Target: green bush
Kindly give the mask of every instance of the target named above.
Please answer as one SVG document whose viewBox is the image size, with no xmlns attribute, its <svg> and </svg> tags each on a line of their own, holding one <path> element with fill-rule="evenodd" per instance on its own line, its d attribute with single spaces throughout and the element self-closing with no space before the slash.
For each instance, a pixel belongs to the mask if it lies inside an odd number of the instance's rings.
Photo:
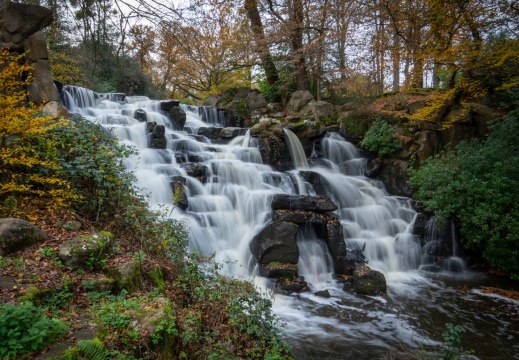
<svg viewBox="0 0 519 360">
<path fill-rule="evenodd" d="M 425 203 L 429 209 L 440 215 L 457 221 L 467 247 L 481 251 L 484 257 L 492 266 L 511 273 L 513 278 L 519 280 L 519 126 L 518 111 L 494 123 L 491 134 L 483 141 L 477 139 L 460 143 L 456 148 L 426 161 L 419 169 L 410 171 L 410 185 L 417 190 L 415 197 Z"/>
<path fill-rule="evenodd" d="M 120 212 L 123 205 L 133 201 L 133 197 L 138 196 L 132 184 L 134 180 L 133 175 L 126 170 L 121 160 L 135 153 L 135 150 L 127 146 L 118 144 L 117 139 L 113 136 L 100 125 L 80 119 L 53 130 L 52 135 L 61 142 L 57 156 L 68 181 L 76 188 L 81 198 L 75 205 L 76 211 L 88 219 L 97 220 L 101 217 L 111 219 Z"/>
<path fill-rule="evenodd" d="M 402 146 L 395 137 L 396 133 L 395 129 L 386 121 L 378 118 L 372 125 L 366 133 L 364 138 L 360 144 L 365 149 L 376 152 L 381 156 L 387 155 L 393 153 L 393 152 L 402 148 Z"/>
<path fill-rule="evenodd" d="M 49 319 L 44 316 L 46 309 L 38 308 L 34 306 L 31 302 L 27 301 L 23 305 L 17 306 L 9 304 L 4 304 L 0 305 L 0 357 L 3 359 L 11 358 L 15 359 L 24 354 L 41 350 L 45 345 L 64 334 L 66 331 L 65 325 L 59 321 L 54 319 Z"/>
</svg>

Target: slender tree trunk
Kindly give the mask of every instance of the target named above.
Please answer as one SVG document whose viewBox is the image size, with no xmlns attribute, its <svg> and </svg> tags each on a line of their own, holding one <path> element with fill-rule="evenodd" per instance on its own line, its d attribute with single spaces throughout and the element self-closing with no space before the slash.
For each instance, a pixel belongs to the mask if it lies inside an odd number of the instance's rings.
<svg viewBox="0 0 519 360">
<path fill-rule="evenodd" d="M 395 34 L 394 36 L 393 43 L 393 49 L 392 53 L 393 61 L 393 80 L 392 91 L 395 92 L 399 92 L 400 90 L 400 40 L 399 36 Z"/>
<path fill-rule="evenodd" d="M 279 79 L 275 65 L 272 59 L 268 45 L 265 42 L 265 36 L 262 22 L 257 5 L 257 0 L 245 0 L 244 6 L 248 14 L 253 32 L 256 44 L 260 50 L 259 53 L 263 68 L 269 85 L 273 85 L 280 80 Z"/>
<path fill-rule="evenodd" d="M 296 82 L 297 90 L 307 90 L 307 74 L 305 62 L 305 57 L 303 43 L 303 5 L 302 0 L 292 0 L 291 5 L 293 6 L 289 11 L 290 26 L 292 27 L 291 41 L 296 71 Z"/>
</svg>

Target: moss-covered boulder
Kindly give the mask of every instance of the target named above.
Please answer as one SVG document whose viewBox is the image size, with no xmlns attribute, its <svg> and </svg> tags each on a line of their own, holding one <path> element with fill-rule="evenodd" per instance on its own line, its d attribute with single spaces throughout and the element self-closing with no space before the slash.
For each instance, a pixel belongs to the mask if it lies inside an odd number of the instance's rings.
<svg viewBox="0 0 519 360">
<path fill-rule="evenodd" d="M 47 241 L 49 238 L 47 234 L 32 224 L 24 220 L 13 218 L 2 218 L 0 221 L 0 256 L 4 256 L 25 248 L 36 243 Z"/>
<path fill-rule="evenodd" d="M 114 279 L 108 278 L 99 278 L 101 279 L 93 280 L 91 285 L 92 289 L 96 292 L 109 292 L 113 289 L 114 285 Z"/>
<path fill-rule="evenodd" d="M 141 270 L 140 263 L 136 261 L 131 261 L 119 267 L 109 270 L 109 275 L 114 279 L 115 283 L 115 288 L 119 291 L 125 289 L 130 292 L 136 290 L 141 287 Z"/>
<path fill-rule="evenodd" d="M 41 290 L 35 286 L 31 284 L 30 283 L 25 291 L 25 294 L 18 298 L 17 301 L 20 303 L 24 303 L 28 301 L 29 301 L 38 306 L 45 297 L 50 295 L 53 291 L 50 289 L 45 289 Z"/>
<path fill-rule="evenodd" d="M 165 278 L 163 269 L 159 266 L 157 265 L 153 265 L 150 270 L 150 271 L 146 273 L 146 276 L 151 282 L 154 286 L 162 290 L 165 286 Z"/>
<path fill-rule="evenodd" d="M 373 296 L 378 295 L 385 293 L 387 288 L 386 281 L 384 276 L 381 272 L 371 269 L 364 264 L 358 264 L 355 269 L 353 277 L 353 286 L 355 290 L 358 294 L 369 295 Z"/>
<path fill-rule="evenodd" d="M 111 233 L 107 232 L 100 232 L 95 234 L 79 236 L 67 241 L 61 245 L 58 256 L 63 263 L 68 267 L 74 268 L 87 267 L 93 267 L 95 263 L 107 256 L 111 248 L 113 237 Z"/>
</svg>

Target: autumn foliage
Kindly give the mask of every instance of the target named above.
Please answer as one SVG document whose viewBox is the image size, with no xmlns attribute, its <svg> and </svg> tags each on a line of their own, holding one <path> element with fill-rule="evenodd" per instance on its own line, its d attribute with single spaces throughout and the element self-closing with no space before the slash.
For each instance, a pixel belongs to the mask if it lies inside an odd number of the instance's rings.
<svg viewBox="0 0 519 360">
<path fill-rule="evenodd" d="M 21 205 L 31 197 L 43 197 L 47 199 L 49 206 L 60 205 L 76 197 L 68 182 L 59 177 L 61 169 L 55 157 L 57 150 L 57 141 L 46 136 L 47 132 L 54 128 L 64 121 L 41 115 L 40 109 L 33 107 L 26 103 L 27 94 L 26 87 L 30 82 L 30 67 L 19 63 L 19 58 L 9 54 L 8 49 L 0 49 L 0 120 L 0 185 L 0 200 L 3 204 L 2 208 L 5 213 L 16 211 L 17 205 Z"/>
</svg>

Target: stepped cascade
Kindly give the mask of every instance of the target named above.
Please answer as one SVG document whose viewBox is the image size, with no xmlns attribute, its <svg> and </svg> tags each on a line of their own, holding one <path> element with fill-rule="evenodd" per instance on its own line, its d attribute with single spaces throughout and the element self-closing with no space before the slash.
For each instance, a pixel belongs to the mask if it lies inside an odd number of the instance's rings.
<svg viewBox="0 0 519 360">
<path fill-rule="evenodd" d="M 434 344 L 427 329 L 442 328 L 445 322 L 468 321 L 469 314 L 462 310 L 467 299 L 446 301 L 460 296 L 452 289 L 420 270 L 429 260 L 423 246 L 424 239 L 412 233 L 417 214 L 410 199 L 389 196 L 380 182 L 363 176 L 367 161 L 353 144 L 347 142 L 337 133 L 328 133 L 311 155 L 320 158 L 319 166 L 310 166 L 295 134 L 285 129 L 285 137 L 293 158 L 293 170 L 282 172 L 263 162 L 258 141 L 248 129 L 232 128 L 224 113 L 215 108 L 178 105 L 185 115 L 185 123 L 181 130 L 172 122 L 161 101 L 156 101 L 140 96 L 121 96 L 117 94 L 99 94 L 84 88 L 67 86 L 60 92 L 60 101 L 72 113 L 102 125 L 122 142 L 136 147 L 140 153 L 124 160 L 127 169 L 134 172 L 138 187 L 148 194 L 151 208 L 166 207 L 174 218 L 188 220 L 189 248 L 207 255 L 215 254 L 215 260 L 222 263 L 225 274 L 242 276 L 254 282 L 262 291 L 276 288 L 275 282 L 260 275 L 260 264 L 251 250 L 251 242 L 266 226 L 280 221 L 286 209 L 273 210 L 273 199 L 278 196 L 327 199 L 337 206 L 319 215 L 340 228 L 334 234 L 340 233 L 349 257 L 364 258 L 370 268 L 380 272 L 386 277 L 388 289 L 387 297 L 357 296 L 353 290 L 344 290 L 337 264 L 344 256 L 331 246 L 329 225 L 326 237 L 318 228 L 298 223 L 295 245 L 299 254 L 294 264 L 312 291 L 289 295 L 275 294 L 273 309 L 287 324 L 286 331 L 290 341 L 299 351 L 326 357 L 334 351 L 350 353 L 351 358 L 375 358 L 402 342 L 414 347 L 419 343 Z M 177 207 L 172 204 L 173 193 L 179 185 L 184 187 L 185 195 Z M 482 317 L 470 323 L 475 327 L 484 328 L 490 319 Z M 322 298 L 313 294 L 314 290 L 329 290 L 331 298 Z M 494 339 L 504 329 L 498 324 L 498 330 L 484 335 Z M 432 316 L 448 313 L 447 320 L 444 315 L 433 324 Z M 515 351 L 517 344 L 501 344 Z"/>
</svg>

